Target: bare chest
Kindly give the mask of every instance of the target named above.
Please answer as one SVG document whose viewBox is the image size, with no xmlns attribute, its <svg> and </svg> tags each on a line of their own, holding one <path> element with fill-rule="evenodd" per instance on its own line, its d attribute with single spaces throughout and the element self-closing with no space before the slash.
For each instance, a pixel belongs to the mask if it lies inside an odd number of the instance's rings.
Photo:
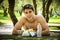
<svg viewBox="0 0 60 40">
<path fill-rule="evenodd" d="M 32 29 L 37 30 L 37 25 L 38 23 L 39 22 L 35 21 L 31 23 L 27 21 L 26 21 L 24 25 L 25 28 L 28 29 Z"/>
</svg>

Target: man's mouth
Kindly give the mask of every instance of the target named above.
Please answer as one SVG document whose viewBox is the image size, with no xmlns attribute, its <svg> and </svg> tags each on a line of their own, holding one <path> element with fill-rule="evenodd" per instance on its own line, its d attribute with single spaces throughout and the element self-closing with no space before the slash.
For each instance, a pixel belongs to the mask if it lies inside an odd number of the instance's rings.
<svg viewBox="0 0 60 40">
<path fill-rule="evenodd" d="M 28 16 L 28 18 L 31 18 L 31 16 Z"/>
</svg>

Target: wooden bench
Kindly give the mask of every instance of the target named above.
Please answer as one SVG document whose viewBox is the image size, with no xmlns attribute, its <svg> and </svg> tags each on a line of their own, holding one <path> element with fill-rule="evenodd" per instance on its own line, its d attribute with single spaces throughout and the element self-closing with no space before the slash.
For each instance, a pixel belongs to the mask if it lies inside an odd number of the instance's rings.
<svg viewBox="0 0 60 40">
<path fill-rule="evenodd" d="M 60 24 L 48 24 L 49 27 L 56 27 L 60 28 Z M 50 30 L 50 32 L 56 32 L 60 33 L 60 30 Z"/>
<path fill-rule="evenodd" d="M 60 27 L 60 24 L 48 24 L 49 27 Z"/>
<path fill-rule="evenodd" d="M 60 33 L 60 30 L 50 30 L 50 32 L 53 32 Z"/>
</svg>

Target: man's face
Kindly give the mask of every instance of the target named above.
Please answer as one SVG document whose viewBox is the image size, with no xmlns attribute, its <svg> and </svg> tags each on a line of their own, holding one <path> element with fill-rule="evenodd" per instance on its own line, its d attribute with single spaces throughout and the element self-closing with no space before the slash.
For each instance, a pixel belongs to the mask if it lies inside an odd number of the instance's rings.
<svg viewBox="0 0 60 40">
<path fill-rule="evenodd" d="M 31 18 L 33 16 L 34 12 L 32 9 L 26 9 L 25 8 L 24 13 L 27 18 Z"/>
</svg>

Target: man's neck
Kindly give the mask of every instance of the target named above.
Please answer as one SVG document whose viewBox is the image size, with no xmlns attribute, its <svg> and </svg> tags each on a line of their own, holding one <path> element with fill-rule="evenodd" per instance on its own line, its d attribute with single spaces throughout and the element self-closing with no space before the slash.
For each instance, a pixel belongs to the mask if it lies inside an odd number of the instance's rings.
<svg viewBox="0 0 60 40">
<path fill-rule="evenodd" d="M 29 19 L 26 20 L 31 23 L 35 21 L 35 16 L 33 16 Z"/>
</svg>

